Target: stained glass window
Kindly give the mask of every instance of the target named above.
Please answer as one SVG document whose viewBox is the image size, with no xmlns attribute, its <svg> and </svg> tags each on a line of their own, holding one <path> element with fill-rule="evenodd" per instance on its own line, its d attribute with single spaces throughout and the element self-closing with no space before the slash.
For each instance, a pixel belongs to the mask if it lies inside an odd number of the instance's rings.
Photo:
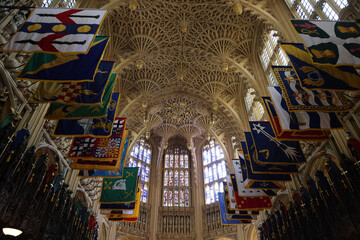
<svg viewBox="0 0 360 240">
<path fill-rule="evenodd" d="M 292 9 L 296 9 L 296 17 L 302 19 L 306 19 L 329 20 L 338 20 L 340 11 L 348 5 L 348 0 L 325 0 L 321 1 L 317 0 L 300 0 L 302 1 L 287 0 L 289 4 Z"/>
<path fill-rule="evenodd" d="M 179 186 L 179 174 L 177 170 L 175 170 L 175 175 L 174 180 L 175 178 L 174 182 L 174 186 Z"/>
<path fill-rule="evenodd" d="M 185 186 L 185 182 L 184 171 L 180 171 L 180 187 L 181 187 Z"/>
<path fill-rule="evenodd" d="M 43 0 L 42 7 L 49 7 L 52 1 L 53 0 Z"/>
<path fill-rule="evenodd" d="M 164 185 L 163 196 L 163 206 L 190 207 L 190 185 L 189 152 L 187 148 L 178 146 L 174 146 L 176 147 L 169 148 L 165 151 L 164 158 L 163 187 Z"/>
<path fill-rule="evenodd" d="M 204 182 L 205 184 L 209 183 L 209 174 L 208 169 L 206 166 L 204 169 Z"/>
<path fill-rule="evenodd" d="M 335 11 L 328 3 L 325 3 L 323 7 L 323 11 L 330 21 L 331 20 L 338 20 L 339 18 L 338 14 Z"/>
<path fill-rule="evenodd" d="M 181 189 L 180 192 L 180 197 L 179 195 L 180 201 L 180 207 L 184 207 L 185 203 L 185 194 L 184 189 Z"/>
<path fill-rule="evenodd" d="M 164 173 L 164 186 L 167 186 L 168 182 L 168 171 L 167 169 Z"/>
<path fill-rule="evenodd" d="M 226 181 L 226 172 L 225 157 L 222 149 L 213 139 L 208 144 L 204 146 L 203 151 L 203 166 L 205 198 L 205 203 L 208 204 L 215 203 L 213 202 L 218 201 L 218 195 L 217 197 L 218 192 L 223 192 L 221 181 Z M 209 154 L 210 153 L 216 153 L 214 154 Z"/>
<path fill-rule="evenodd" d="M 174 206 L 179 206 L 179 197 L 178 199 L 179 190 L 178 189 L 174 189 Z"/>
<path fill-rule="evenodd" d="M 335 2 L 341 9 L 347 6 L 348 6 L 348 1 L 346 0 L 334 0 Z"/>
<path fill-rule="evenodd" d="M 185 207 L 189 207 L 190 205 L 190 192 L 189 194 L 190 191 L 187 187 L 185 190 Z"/>
<path fill-rule="evenodd" d="M 73 8 L 75 6 L 76 0 L 62 0 L 61 5 L 63 7 L 69 8 Z"/>
<path fill-rule="evenodd" d="M 151 158 L 151 149 L 149 144 L 144 141 L 146 140 L 142 138 L 136 143 L 135 144 L 130 153 L 130 156 L 128 160 L 128 166 L 131 167 L 139 167 L 139 170 L 140 182 L 143 187 L 141 198 L 142 202 L 146 203 L 148 198 L 148 184 L 150 180 Z"/>
<path fill-rule="evenodd" d="M 185 171 L 185 186 L 188 187 L 189 187 L 189 171 Z"/>
<path fill-rule="evenodd" d="M 168 186 L 173 186 L 173 171 L 170 171 L 169 174 L 169 179 Z"/>
</svg>

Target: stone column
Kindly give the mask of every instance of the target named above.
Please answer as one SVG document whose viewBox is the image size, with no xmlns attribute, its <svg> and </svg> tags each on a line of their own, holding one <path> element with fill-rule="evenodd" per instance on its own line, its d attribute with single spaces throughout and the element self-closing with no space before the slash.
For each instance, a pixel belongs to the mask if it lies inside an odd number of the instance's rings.
<svg viewBox="0 0 360 240">
<path fill-rule="evenodd" d="M 115 223 L 111 223 L 110 228 L 107 234 L 107 239 L 105 240 L 116 240 L 116 228 L 117 224 Z"/>
<path fill-rule="evenodd" d="M 161 180 L 162 176 L 162 153 L 164 149 L 163 146 L 155 146 L 158 147 L 158 152 L 153 151 L 155 152 L 153 153 L 157 154 L 157 158 L 155 162 L 155 167 L 153 163 L 151 171 L 152 172 L 150 182 L 151 190 L 151 197 L 149 200 L 149 202 L 151 206 L 151 210 L 150 217 L 151 215 L 150 228 L 150 240 L 156 240 L 156 235 L 158 227 L 159 222 L 158 219 L 159 212 L 159 208 L 161 205 L 161 200 L 162 192 L 161 194 L 162 184 Z"/>
<path fill-rule="evenodd" d="M 45 121 L 44 117 L 46 113 L 49 106 L 49 104 L 40 104 L 35 110 L 32 115 L 28 123 L 28 128 L 31 134 L 29 140 L 29 146 L 31 146 L 37 143 L 38 139 L 41 135 L 41 132 L 43 128 Z"/>
<path fill-rule="evenodd" d="M 344 153 L 349 156 L 351 156 L 351 155 L 347 147 L 347 140 L 346 142 L 347 135 L 344 129 L 333 129 L 335 130 L 331 130 L 331 133 L 334 138 L 335 142 L 335 143 L 337 147 L 340 151 L 340 152 Z"/>
<path fill-rule="evenodd" d="M 195 231 L 196 235 L 196 239 L 199 240 L 203 239 L 203 218 L 202 207 L 204 204 L 204 190 L 203 177 L 202 170 L 200 166 L 202 166 L 201 161 L 201 149 L 198 149 L 194 147 L 192 147 L 192 160 L 194 164 L 192 165 L 193 169 L 192 184 L 192 205 L 194 209 Z"/>
<path fill-rule="evenodd" d="M 245 228 L 248 228 L 248 226 L 244 227 L 245 226 L 237 226 L 237 240 L 249 240 L 247 239 L 246 239 L 245 232 Z"/>
</svg>

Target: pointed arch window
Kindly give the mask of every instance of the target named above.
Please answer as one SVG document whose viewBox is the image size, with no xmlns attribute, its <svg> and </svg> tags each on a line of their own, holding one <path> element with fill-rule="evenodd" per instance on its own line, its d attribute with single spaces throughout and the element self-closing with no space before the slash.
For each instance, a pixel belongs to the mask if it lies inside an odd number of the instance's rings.
<svg viewBox="0 0 360 240">
<path fill-rule="evenodd" d="M 149 144 L 145 142 L 145 138 L 141 138 L 137 143 L 136 142 L 130 153 L 130 156 L 128 162 L 128 166 L 131 167 L 139 167 L 139 171 L 140 183 L 142 187 L 141 200 L 142 202 L 146 203 L 148 200 L 148 195 L 150 178 L 151 162 L 151 148 Z"/>
<path fill-rule="evenodd" d="M 204 187 L 205 193 L 205 203 L 210 204 L 218 201 L 218 192 L 223 192 L 223 188 L 221 182 L 226 180 L 226 168 L 225 157 L 223 151 L 219 145 L 213 139 L 208 144 L 204 146 L 202 154 L 203 160 Z"/>
<path fill-rule="evenodd" d="M 339 20 L 339 15 L 341 10 L 349 5 L 348 0 L 325 0 L 321 1 L 317 0 L 311 1 L 313 0 L 300 0 L 302 1 L 287 0 L 288 3 L 291 9 L 296 9 L 295 15 L 297 15 L 297 18 L 303 19 L 307 19 L 330 20 Z"/>
<path fill-rule="evenodd" d="M 170 148 L 165 151 L 164 160 L 163 183 L 163 206 L 176 207 L 190 207 L 190 180 L 189 157 L 189 151 L 185 147 L 179 146 L 174 147 Z"/>
<path fill-rule="evenodd" d="M 43 0 L 41 8 L 42 7 L 49 7 L 52 2 L 52 0 Z"/>
</svg>

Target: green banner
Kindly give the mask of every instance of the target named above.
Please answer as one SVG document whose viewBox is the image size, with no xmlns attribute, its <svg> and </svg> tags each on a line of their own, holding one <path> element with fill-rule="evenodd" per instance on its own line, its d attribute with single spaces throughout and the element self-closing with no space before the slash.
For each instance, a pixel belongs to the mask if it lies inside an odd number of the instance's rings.
<svg viewBox="0 0 360 240">
<path fill-rule="evenodd" d="M 112 178 L 103 178 L 102 191 L 100 201 L 102 203 L 119 203 L 134 202 L 136 197 L 138 178 L 138 173 L 139 169 L 138 167 L 132 168 L 127 167 L 124 168 L 122 177 Z"/>
</svg>

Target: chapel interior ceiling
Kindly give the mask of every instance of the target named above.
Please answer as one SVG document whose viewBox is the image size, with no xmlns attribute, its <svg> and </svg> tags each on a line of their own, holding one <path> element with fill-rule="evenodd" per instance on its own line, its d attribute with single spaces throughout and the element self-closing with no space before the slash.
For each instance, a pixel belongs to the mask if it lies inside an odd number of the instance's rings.
<svg viewBox="0 0 360 240">
<path fill-rule="evenodd" d="M 252 87 L 251 78 L 254 74 L 251 62 L 260 41 L 256 38 L 268 25 L 259 13 L 250 8 L 249 4 L 267 10 L 267 1 L 216 0 L 101 0 L 93 7 L 109 9 L 108 15 L 102 26 L 100 34 L 112 36 L 104 59 L 116 61 L 114 71 L 118 73 L 117 90 L 121 92 L 120 115 L 128 118 L 128 127 L 133 137 L 142 134 L 162 136 L 165 140 L 178 134 L 189 140 L 195 137 L 205 137 L 210 134 L 219 136 L 223 133 L 241 139 L 243 129 L 240 124 L 248 119 L 238 101 L 243 101 L 247 88 Z"/>
</svg>

